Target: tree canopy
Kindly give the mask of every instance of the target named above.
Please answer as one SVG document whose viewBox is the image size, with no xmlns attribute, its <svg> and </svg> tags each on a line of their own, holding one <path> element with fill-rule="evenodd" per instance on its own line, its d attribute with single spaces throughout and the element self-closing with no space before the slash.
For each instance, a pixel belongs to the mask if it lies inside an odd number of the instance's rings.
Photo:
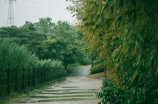
<svg viewBox="0 0 158 104">
<path fill-rule="evenodd" d="M 67 68 L 68 64 L 70 64 L 74 63 L 78 60 L 83 57 L 83 54 L 81 48 L 81 42 L 78 37 L 79 37 L 79 36 L 75 28 L 76 27 L 71 26 L 66 22 L 59 21 L 52 31 L 51 32 L 51 33 L 47 35 L 48 40 L 45 41 L 45 43 L 47 46 L 45 50 L 45 51 L 47 55 L 47 57 L 49 57 L 62 60 L 64 64 L 65 68 Z M 48 52 L 50 53 L 47 53 Z"/>
<path fill-rule="evenodd" d="M 109 70 L 113 70 L 118 77 L 118 84 L 121 88 L 120 95 L 122 90 L 123 96 L 120 100 L 116 100 L 112 99 L 112 94 L 111 99 L 103 93 L 104 94 L 100 94 L 100 97 L 104 97 L 102 101 L 104 103 L 109 102 L 115 104 L 126 103 L 131 104 L 135 103 L 136 104 L 148 103 L 152 104 L 158 102 L 158 97 L 157 93 L 158 83 L 157 84 L 158 76 L 157 74 L 158 70 L 158 44 L 157 46 L 158 40 L 158 8 L 158 0 L 68 0 L 72 2 L 72 6 L 68 7 L 68 10 L 72 11 L 75 15 L 79 22 L 78 25 L 78 31 L 83 34 L 83 40 L 85 40 L 90 48 L 90 50 L 94 50 L 98 53 L 100 58 L 104 60 Z M 106 84 L 110 82 L 105 81 Z M 113 89 L 109 91 L 114 91 L 114 89 Z M 119 98 L 119 93 L 117 97 Z"/>
<path fill-rule="evenodd" d="M 82 44 L 83 44 L 79 39 L 79 35 L 77 31 L 75 26 L 69 24 L 68 22 L 64 21 L 58 21 L 56 24 L 52 22 L 51 23 L 52 19 L 48 17 L 49 18 L 40 18 L 38 22 L 34 23 L 33 23 L 26 21 L 24 25 L 23 26 L 18 28 L 19 27 L 14 26 L 10 27 L 4 27 L 0 28 L 0 37 L 3 38 L 9 38 L 16 43 L 20 44 L 18 45 L 23 45 L 27 46 L 29 50 L 36 54 L 40 59 L 47 59 L 58 60 L 63 61 L 63 64 L 66 69 L 68 65 L 68 64 L 72 64 L 78 61 L 81 61 L 84 56 L 83 57 L 84 53 L 82 50 L 83 48 Z"/>
</svg>

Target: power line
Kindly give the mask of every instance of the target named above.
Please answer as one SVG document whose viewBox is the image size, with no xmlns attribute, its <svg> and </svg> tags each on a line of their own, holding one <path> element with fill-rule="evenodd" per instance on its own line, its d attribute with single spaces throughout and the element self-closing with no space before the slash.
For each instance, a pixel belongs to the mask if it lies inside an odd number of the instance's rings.
<svg viewBox="0 0 158 104">
<path fill-rule="evenodd" d="M 59 13 L 63 13 L 68 14 L 65 12 L 57 11 L 46 9 L 40 8 L 29 6 L 19 4 L 15 4 L 18 5 L 23 6 L 31 8 L 38 9 L 42 10 L 55 12 Z"/>
<path fill-rule="evenodd" d="M 36 2 L 24 0 L 21 1 L 27 2 L 31 2 L 32 3 L 45 5 L 54 6 L 59 7 L 63 7 L 66 8 L 63 6 L 55 5 L 47 4 Z"/>
</svg>

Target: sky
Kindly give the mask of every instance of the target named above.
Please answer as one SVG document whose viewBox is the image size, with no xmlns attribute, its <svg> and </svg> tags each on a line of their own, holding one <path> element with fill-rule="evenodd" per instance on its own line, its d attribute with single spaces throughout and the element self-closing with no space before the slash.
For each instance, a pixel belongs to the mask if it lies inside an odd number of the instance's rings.
<svg viewBox="0 0 158 104">
<path fill-rule="evenodd" d="M 44 18 L 48 17 L 52 18 L 52 22 L 56 22 L 55 23 L 60 20 L 65 21 L 67 21 L 71 23 L 71 24 L 75 23 L 75 18 L 71 16 L 73 15 L 65 8 L 69 5 L 71 5 L 71 3 L 70 2 L 66 2 L 66 0 L 15 0 L 17 1 L 13 3 L 14 13 L 14 17 L 15 25 L 19 27 L 20 26 L 24 25 L 25 21 L 28 21 L 34 23 L 39 21 L 39 18 Z M 0 0 L 0 27 L 7 26 L 8 12 L 9 0 Z"/>
</svg>

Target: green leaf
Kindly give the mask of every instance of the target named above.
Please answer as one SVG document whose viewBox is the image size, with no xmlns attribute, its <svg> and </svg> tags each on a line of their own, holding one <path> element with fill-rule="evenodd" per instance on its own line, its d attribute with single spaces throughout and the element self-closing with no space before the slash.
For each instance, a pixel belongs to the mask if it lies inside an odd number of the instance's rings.
<svg viewBox="0 0 158 104">
<path fill-rule="evenodd" d="M 132 84 L 138 74 L 138 71 L 134 71 L 136 72 L 134 73 L 130 82 L 130 84 Z"/>
<path fill-rule="evenodd" d="M 143 42 L 144 42 L 144 40 L 142 36 L 141 35 L 137 35 L 139 39 Z"/>
</svg>

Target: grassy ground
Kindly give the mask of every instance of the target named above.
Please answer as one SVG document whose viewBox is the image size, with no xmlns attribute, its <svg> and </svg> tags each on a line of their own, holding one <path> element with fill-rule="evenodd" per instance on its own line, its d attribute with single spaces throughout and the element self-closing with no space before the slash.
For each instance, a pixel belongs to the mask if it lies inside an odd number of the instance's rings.
<svg viewBox="0 0 158 104">
<path fill-rule="evenodd" d="M 90 74 L 86 77 L 97 79 L 105 79 L 105 73 L 104 72 L 100 72 L 102 73 Z"/>
<path fill-rule="evenodd" d="M 19 93 L 21 94 L 17 93 L 14 93 L 9 96 L 6 98 L 2 100 L 0 100 L 0 104 L 11 104 L 11 103 L 19 101 L 21 98 L 28 96 L 35 93 L 39 92 L 44 89 L 51 86 L 58 84 L 60 84 L 60 83 L 65 81 L 67 79 L 65 78 L 63 79 L 62 79 L 58 81 L 47 84 L 42 86 L 42 87 L 31 90 L 25 92 Z"/>
</svg>

